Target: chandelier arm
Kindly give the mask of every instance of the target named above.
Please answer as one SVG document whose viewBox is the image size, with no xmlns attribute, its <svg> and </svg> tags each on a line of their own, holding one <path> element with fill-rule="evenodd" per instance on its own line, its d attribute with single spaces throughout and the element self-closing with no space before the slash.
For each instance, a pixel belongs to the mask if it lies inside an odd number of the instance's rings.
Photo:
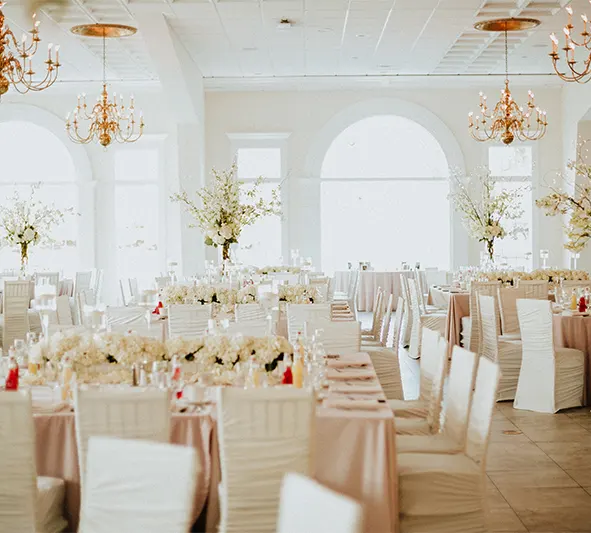
<svg viewBox="0 0 591 533">
<path fill-rule="evenodd" d="M 583 65 L 585 65 L 584 70 L 581 72 L 577 71 L 575 67 L 575 63 L 573 62 L 567 62 L 567 64 L 570 70 L 574 75 L 576 77 L 581 78 L 585 76 L 590 74 L 591 60 L 591 54 L 587 60 L 583 62 Z"/>
</svg>

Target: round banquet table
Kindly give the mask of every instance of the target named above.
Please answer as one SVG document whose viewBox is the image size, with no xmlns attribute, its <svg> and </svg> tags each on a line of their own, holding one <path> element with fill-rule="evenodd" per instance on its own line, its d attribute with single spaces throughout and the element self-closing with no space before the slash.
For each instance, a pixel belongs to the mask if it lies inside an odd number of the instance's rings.
<svg viewBox="0 0 591 533">
<path fill-rule="evenodd" d="M 400 280 L 400 274 L 408 278 L 415 279 L 415 271 L 412 270 L 383 272 L 359 270 L 360 277 L 359 281 L 357 305 L 358 311 L 367 312 L 373 312 L 375 295 L 377 288 L 380 287 L 386 291 L 386 295 L 393 294 L 393 310 L 396 310 L 398 298 L 402 296 L 402 288 Z M 352 271 L 337 271 L 335 274 L 335 287 L 336 291 L 345 292 L 347 291 L 350 275 Z M 422 270 L 421 274 L 424 278 L 424 273 Z"/>
<path fill-rule="evenodd" d="M 574 348 L 582 351 L 585 355 L 585 384 L 584 405 L 591 405 L 591 316 L 580 316 L 556 315 L 553 315 L 553 340 L 556 347 Z"/>
<path fill-rule="evenodd" d="M 461 339 L 462 319 L 464 317 L 470 316 L 470 310 L 469 293 L 465 292 L 452 292 L 435 287 L 431 287 L 429 291 L 429 296 L 428 303 L 443 309 L 447 309 L 447 316 L 445 332 L 445 337 L 449 344 L 451 350 L 454 345 L 460 346 Z"/>
</svg>

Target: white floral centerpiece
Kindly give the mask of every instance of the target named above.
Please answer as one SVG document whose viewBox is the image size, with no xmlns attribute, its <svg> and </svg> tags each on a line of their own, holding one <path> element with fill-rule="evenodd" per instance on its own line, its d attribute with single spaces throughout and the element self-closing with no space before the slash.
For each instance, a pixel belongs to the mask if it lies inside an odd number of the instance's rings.
<svg viewBox="0 0 591 533">
<path fill-rule="evenodd" d="M 465 227 L 471 237 L 485 243 L 489 259 L 493 261 L 495 241 L 504 239 L 509 237 L 515 239 L 521 235 L 526 235 L 529 230 L 517 221 L 523 214 L 521 200 L 527 187 L 523 187 L 512 190 L 501 189 L 498 193 L 494 190 L 496 182 L 487 169 L 482 169 L 466 177 L 457 171 L 452 172 L 453 179 L 452 192 L 449 196 L 456 210 L 460 212 Z"/>
<path fill-rule="evenodd" d="M 283 273 L 296 274 L 300 274 L 302 270 L 300 267 L 280 266 L 264 266 L 266 267 L 259 268 L 256 273 L 260 275 L 267 275 L 271 273 Z"/>
<path fill-rule="evenodd" d="M 302 285 L 299 284 L 295 285 L 279 285 L 279 301 L 282 302 L 298 304 L 307 304 L 322 303 L 323 299 L 319 288 L 313 285 Z"/>
<path fill-rule="evenodd" d="M 212 184 L 197 191 L 198 202 L 192 201 L 186 191 L 182 191 L 171 196 L 172 200 L 183 204 L 187 212 L 196 220 L 196 225 L 205 233 L 205 244 L 209 246 L 222 247 L 222 261 L 229 260 L 230 245 L 238 242 L 239 238 L 244 227 L 251 225 L 261 218 L 268 216 L 281 214 L 281 205 L 278 191 L 274 189 L 271 193 L 271 201 L 266 201 L 260 196 L 259 190 L 265 178 L 260 177 L 254 182 L 251 188 L 246 188 L 245 184 L 237 179 L 237 166 L 235 162 L 229 170 L 218 171 L 212 170 L 213 180 Z"/>
<path fill-rule="evenodd" d="M 259 299 L 258 294 L 257 286 L 253 284 L 249 284 L 237 291 L 236 300 L 236 304 L 244 304 L 257 303 Z"/>
<path fill-rule="evenodd" d="M 512 285 L 514 280 L 522 280 L 527 281 L 531 280 L 544 281 L 551 283 L 557 283 L 561 280 L 576 281 L 583 281 L 590 280 L 589 274 L 585 271 L 580 270 L 558 269 L 538 269 L 531 272 L 517 271 L 513 270 L 482 272 L 479 277 L 488 281 L 499 281 L 504 284 Z"/>
<path fill-rule="evenodd" d="M 53 243 L 50 234 L 53 228 L 63 223 L 67 214 L 74 214 L 73 207 L 61 210 L 52 205 L 46 205 L 42 202 L 35 199 L 35 194 L 41 185 L 33 185 L 27 199 L 21 198 L 19 192 L 15 191 L 8 205 L 0 207 L 0 230 L 3 242 L 11 246 L 18 246 L 20 253 L 21 273 L 25 275 L 29 257 L 30 246 Z"/>
</svg>

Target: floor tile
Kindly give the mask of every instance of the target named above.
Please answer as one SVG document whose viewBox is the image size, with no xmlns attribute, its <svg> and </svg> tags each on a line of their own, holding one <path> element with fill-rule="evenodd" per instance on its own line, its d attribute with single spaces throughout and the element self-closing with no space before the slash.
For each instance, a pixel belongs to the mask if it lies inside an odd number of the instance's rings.
<svg viewBox="0 0 591 533">
<path fill-rule="evenodd" d="M 521 511 L 528 511 L 545 510 L 554 508 L 559 509 L 570 509 L 574 511 L 581 509 L 587 508 L 591 511 L 591 496 L 583 488 L 579 487 L 560 488 L 554 487 L 529 487 L 525 491 L 523 487 L 514 487 L 512 488 L 500 488 L 501 493 L 512 509 L 518 513 Z"/>
<path fill-rule="evenodd" d="M 539 448 L 532 442 L 504 443 L 490 442 L 486 469 L 490 472 L 498 471 L 527 470 L 533 470 L 545 466 L 554 466 L 553 461 Z"/>
<path fill-rule="evenodd" d="M 537 510 L 532 510 L 516 511 L 516 514 L 530 532 L 566 532 L 591 533 L 591 506 L 574 509 L 572 508 L 549 508 Z"/>
<path fill-rule="evenodd" d="M 520 424 L 518 427 L 525 436 L 534 442 L 567 442 L 587 440 L 591 443 L 591 432 L 573 421 L 572 425 L 567 425 L 563 427 L 546 427 L 535 425 Z"/>
<path fill-rule="evenodd" d="M 489 472 L 489 477 L 502 494 L 504 490 L 508 490 L 530 488 L 558 488 L 579 487 L 578 483 L 557 465 L 550 465 L 531 470 L 519 470 L 499 472 Z"/>
<path fill-rule="evenodd" d="M 591 486 L 591 459 L 589 459 L 589 466 L 585 468 L 565 469 L 565 472 L 579 484 L 580 486 L 587 487 Z"/>
<path fill-rule="evenodd" d="M 540 442 L 536 444 L 542 450 L 563 469 L 567 470 L 588 469 L 591 465 L 591 439 L 586 438 L 584 442 Z"/>
</svg>

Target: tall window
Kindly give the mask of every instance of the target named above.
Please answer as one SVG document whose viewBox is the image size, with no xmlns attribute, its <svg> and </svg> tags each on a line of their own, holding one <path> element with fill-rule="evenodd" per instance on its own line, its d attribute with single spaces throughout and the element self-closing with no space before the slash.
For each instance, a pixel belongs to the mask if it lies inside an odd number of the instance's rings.
<svg viewBox="0 0 591 533">
<path fill-rule="evenodd" d="M 58 208 L 72 207 L 78 209 L 78 191 L 75 167 L 67 148 L 51 131 L 32 123 L 21 121 L 0 122 L 0 159 L 2 166 L 0 173 L 0 204 L 7 205 L 15 190 L 25 199 L 30 193 L 31 185 L 41 183 L 41 188 L 35 192 L 35 199 L 47 204 L 53 204 Z M 79 257 L 77 245 L 78 241 L 79 221 L 77 216 L 67 216 L 63 225 L 55 228 L 50 236 L 55 243 L 48 245 L 31 247 L 30 252 L 30 271 L 60 271 L 64 274 L 70 276 L 77 270 Z M 20 256 L 18 250 L 3 246 L 0 250 L 0 269 L 17 269 L 20 264 Z"/>
<path fill-rule="evenodd" d="M 533 171 L 533 160 L 532 147 L 527 145 L 520 146 L 493 146 L 489 148 L 489 167 L 491 174 L 496 179 L 495 190 L 514 190 L 518 188 L 526 189 L 523 195 L 522 202 L 523 216 L 517 222 L 528 229 L 527 235 L 521 235 L 515 240 L 508 238 L 495 242 L 495 254 L 500 256 L 500 263 L 506 263 L 509 267 L 529 270 L 532 266 L 532 226 L 533 204 L 531 187 Z"/>
<path fill-rule="evenodd" d="M 276 216 L 268 216 L 258 221 L 253 225 L 243 229 L 239 242 L 238 260 L 243 264 L 261 266 L 278 264 L 282 251 L 282 236 L 281 219 Z M 238 148 L 236 155 L 238 167 L 238 179 L 244 182 L 247 188 L 260 176 L 264 177 L 265 181 L 260 188 L 261 195 L 267 201 L 271 200 L 271 191 L 280 186 L 282 170 L 281 159 L 281 149 L 277 147 L 253 148 Z"/>
<path fill-rule="evenodd" d="M 432 134 L 422 126 L 406 118 L 392 115 L 382 115 L 361 120 L 351 125 L 335 138 L 326 154 L 321 171 L 321 215 L 322 269 L 328 272 L 347 268 L 347 263 L 370 262 L 378 271 L 399 268 L 402 262 L 432 267 L 449 268 L 450 254 L 449 176 L 448 163 L 442 148 Z"/>
<path fill-rule="evenodd" d="M 154 279 L 162 269 L 161 252 L 159 248 L 160 219 L 159 152 L 156 148 L 147 149 L 134 147 L 118 150 L 115 154 L 115 212 L 117 233 L 116 237 L 117 251 L 117 266 L 119 278 L 137 277 L 140 287 L 153 287 Z"/>
</svg>

